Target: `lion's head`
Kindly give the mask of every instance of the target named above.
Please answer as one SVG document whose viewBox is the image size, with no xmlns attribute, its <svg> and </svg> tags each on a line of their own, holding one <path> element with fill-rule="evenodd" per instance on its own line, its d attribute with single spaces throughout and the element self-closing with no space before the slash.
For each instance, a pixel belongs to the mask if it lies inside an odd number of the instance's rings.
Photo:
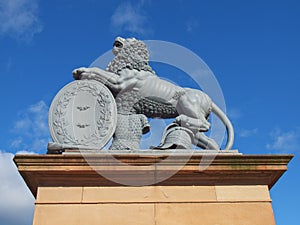
<svg viewBox="0 0 300 225">
<path fill-rule="evenodd" d="M 117 37 L 114 42 L 112 51 L 115 56 L 113 60 L 108 64 L 107 69 L 107 70 L 116 74 L 119 74 L 120 71 L 126 68 L 129 69 L 143 70 L 148 71 L 152 73 L 154 73 L 154 72 L 148 63 L 149 59 L 149 54 L 146 45 L 141 41 L 134 38 L 129 38 L 125 39 L 120 37 Z"/>
</svg>

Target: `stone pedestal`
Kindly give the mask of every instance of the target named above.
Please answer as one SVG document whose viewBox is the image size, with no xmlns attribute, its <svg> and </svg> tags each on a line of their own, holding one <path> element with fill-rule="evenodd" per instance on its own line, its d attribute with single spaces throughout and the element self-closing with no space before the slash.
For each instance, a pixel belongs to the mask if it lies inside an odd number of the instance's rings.
<svg viewBox="0 0 300 225">
<path fill-rule="evenodd" d="M 189 154 L 181 153 L 173 154 L 171 158 L 164 152 L 155 154 L 121 153 L 110 154 L 107 152 L 100 154 L 83 155 L 79 154 L 51 155 L 17 155 L 14 159 L 22 176 L 36 199 L 33 225 L 88 225 L 110 224 L 167 225 L 174 224 L 237 225 L 275 225 L 269 190 L 286 170 L 292 155 L 249 155 L 227 154 L 211 155 L 196 153 Z M 131 183 L 137 186 L 125 186 Z M 149 184 L 140 186 L 138 184 Z"/>
</svg>

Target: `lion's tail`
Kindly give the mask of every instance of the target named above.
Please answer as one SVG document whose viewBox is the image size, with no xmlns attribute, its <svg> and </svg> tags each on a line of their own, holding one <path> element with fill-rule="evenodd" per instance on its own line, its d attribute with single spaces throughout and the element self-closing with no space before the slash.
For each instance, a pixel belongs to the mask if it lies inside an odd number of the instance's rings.
<svg viewBox="0 0 300 225">
<path fill-rule="evenodd" d="M 212 103 L 212 112 L 218 116 L 218 118 L 222 121 L 226 128 L 227 132 L 227 142 L 225 147 L 224 150 L 228 150 L 232 149 L 233 144 L 234 140 L 234 130 L 232 125 L 230 121 L 224 112 L 214 103 Z"/>
</svg>

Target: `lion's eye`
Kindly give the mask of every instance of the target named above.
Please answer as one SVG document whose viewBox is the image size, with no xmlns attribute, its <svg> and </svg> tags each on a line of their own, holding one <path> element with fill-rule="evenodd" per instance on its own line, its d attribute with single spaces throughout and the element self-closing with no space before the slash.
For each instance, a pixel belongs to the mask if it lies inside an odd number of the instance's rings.
<svg viewBox="0 0 300 225">
<path fill-rule="evenodd" d="M 116 47 L 120 48 L 124 45 L 119 41 L 115 41 L 113 46 Z"/>
</svg>

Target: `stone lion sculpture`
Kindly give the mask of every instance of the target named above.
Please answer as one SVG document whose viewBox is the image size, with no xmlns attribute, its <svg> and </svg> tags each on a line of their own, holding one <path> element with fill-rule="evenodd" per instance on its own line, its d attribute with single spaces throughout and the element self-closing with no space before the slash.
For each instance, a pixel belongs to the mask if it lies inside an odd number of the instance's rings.
<svg viewBox="0 0 300 225">
<path fill-rule="evenodd" d="M 192 144 L 205 149 L 220 150 L 219 146 L 213 139 L 209 138 L 203 133 L 209 130 L 210 126 L 208 119 L 211 112 L 215 113 L 225 125 L 227 130 L 227 142 L 225 148 L 227 150 L 232 148 L 234 137 L 233 128 L 230 121 L 224 113 L 204 92 L 194 89 L 180 87 L 159 78 L 152 69 L 149 64 L 149 54 L 146 45 L 141 41 L 131 38 L 125 39 L 118 36 L 114 42 L 113 49 L 114 59 L 110 62 L 105 70 L 98 68 L 86 68 L 84 67 L 73 70 L 73 75 L 75 79 L 86 79 L 99 81 L 107 86 L 113 94 L 115 98 L 117 106 L 117 126 L 110 149 L 139 149 L 140 140 L 143 134 L 149 131 L 149 126 L 147 118 L 175 118 L 174 122 L 167 127 L 163 135 L 161 143 L 156 149 L 184 148 L 191 148 Z"/>
</svg>

